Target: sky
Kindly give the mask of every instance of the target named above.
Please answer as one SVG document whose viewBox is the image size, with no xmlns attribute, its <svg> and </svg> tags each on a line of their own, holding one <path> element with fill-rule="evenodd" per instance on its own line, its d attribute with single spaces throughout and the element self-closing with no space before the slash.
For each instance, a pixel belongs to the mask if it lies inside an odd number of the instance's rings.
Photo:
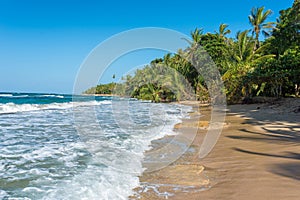
<svg viewBox="0 0 300 200">
<path fill-rule="evenodd" d="M 188 35 L 197 27 L 203 28 L 205 32 L 215 32 L 221 23 L 229 24 L 233 37 L 238 30 L 250 29 L 251 27 L 248 21 L 248 16 L 252 7 L 264 6 L 274 12 L 267 21 L 275 21 L 279 16 L 279 11 L 292 6 L 293 0 L 230 0 L 224 1 L 218 0 L 210 1 L 194 0 L 176 1 L 158 0 L 146 1 L 136 0 L 118 1 L 112 0 L 108 1 L 76 0 L 0 0 L 0 92 L 34 92 L 57 93 L 72 93 L 74 84 L 80 67 L 91 51 L 99 44 L 112 36 L 121 32 L 136 28 L 151 27 L 158 27 L 172 29 Z M 132 53 L 122 57 L 113 63 L 103 75 L 99 82 L 106 83 L 119 79 L 134 68 L 145 65 L 155 58 L 163 56 L 166 52 L 157 50 L 145 50 L 140 52 Z M 114 73 L 116 78 L 112 79 Z"/>
</svg>

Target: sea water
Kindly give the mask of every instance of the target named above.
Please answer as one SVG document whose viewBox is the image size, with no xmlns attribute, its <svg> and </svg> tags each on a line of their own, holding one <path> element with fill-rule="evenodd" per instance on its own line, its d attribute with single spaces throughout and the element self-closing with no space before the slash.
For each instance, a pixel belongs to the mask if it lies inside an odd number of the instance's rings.
<svg viewBox="0 0 300 200">
<path fill-rule="evenodd" d="M 173 126 L 186 116 L 191 107 L 172 104 L 158 104 L 134 99 L 113 97 L 99 97 L 77 96 L 57 94 L 7 93 L 0 93 L 0 199 L 65 199 L 80 200 L 107 199 L 111 200 L 118 199 L 126 199 L 134 193 L 132 189 L 140 185 L 138 177 L 144 170 L 142 164 L 144 152 L 150 149 L 151 141 L 173 133 Z"/>
</svg>

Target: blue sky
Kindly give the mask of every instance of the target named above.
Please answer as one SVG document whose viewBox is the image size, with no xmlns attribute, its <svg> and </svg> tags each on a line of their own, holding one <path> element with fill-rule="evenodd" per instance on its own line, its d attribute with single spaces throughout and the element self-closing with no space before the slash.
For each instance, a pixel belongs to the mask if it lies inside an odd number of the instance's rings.
<svg viewBox="0 0 300 200">
<path fill-rule="evenodd" d="M 160 27 L 172 29 L 187 34 L 197 27 L 204 28 L 204 32 L 213 32 L 218 29 L 219 23 L 227 23 L 234 34 L 238 30 L 249 29 L 248 16 L 252 7 L 264 6 L 274 12 L 268 21 L 274 21 L 279 16 L 278 12 L 291 6 L 294 0 L 259 0 L 193 1 L 189 0 L 181 1 L 174 0 L 170 1 L 158 0 L 147 1 L 135 0 L 120 1 L 62 0 L 25 0 L 0 0 L 0 92 L 41 92 L 72 93 L 75 78 L 81 64 L 93 48 L 106 39 L 116 34 L 133 28 L 148 27 Z M 150 51 L 134 54 L 118 60 L 108 71 L 101 80 L 101 82 L 108 82 L 112 80 L 112 74 L 116 74 L 117 79 L 132 68 L 146 63 L 159 56 L 164 55 L 162 51 Z"/>
</svg>

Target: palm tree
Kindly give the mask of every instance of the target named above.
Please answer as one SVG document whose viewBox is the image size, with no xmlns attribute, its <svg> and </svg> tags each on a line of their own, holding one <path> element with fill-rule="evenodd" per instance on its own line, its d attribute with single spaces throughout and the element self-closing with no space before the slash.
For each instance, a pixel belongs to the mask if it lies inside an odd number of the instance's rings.
<svg viewBox="0 0 300 200">
<path fill-rule="evenodd" d="M 232 45 L 231 50 L 232 58 L 233 58 L 230 62 L 226 62 L 228 70 L 224 73 L 222 77 L 224 82 L 227 87 L 228 91 L 227 92 L 227 96 L 230 101 L 235 101 L 239 98 L 243 96 L 248 98 L 251 93 L 251 89 L 253 84 L 247 80 L 245 80 L 245 75 L 252 73 L 255 69 L 255 64 L 262 60 L 274 57 L 274 55 L 268 54 L 261 54 L 270 44 L 265 44 L 254 50 L 253 49 L 255 45 L 255 39 L 249 35 L 249 31 L 247 30 L 245 31 L 241 32 L 237 32 L 236 41 L 230 45 Z"/>
<path fill-rule="evenodd" d="M 197 28 L 192 32 L 191 33 L 191 37 L 192 35 L 193 42 L 198 43 L 199 43 L 201 39 L 201 35 L 203 34 L 203 29 L 199 29 Z"/>
<path fill-rule="evenodd" d="M 255 43 L 254 50 L 255 50 L 260 47 L 259 40 L 259 35 L 261 31 L 266 36 L 268 36 L 270 34 L 266 31 L 262 29 L 267 29 L 272 28 L 274 23 L 268 22 L 270 23 L 265 23 L 266 20 L 268 16 L 272 14 L 272 12 L 270 9 L 264 12 L 264 8 L 263 6 L 259 8 L 252 8 L 251 13 L 248 17 L 250 23 L 253 27 L 252 34 L 254 35 L 255 33 Z"/>
<path fill-rule="evenodd" d="M 253 53 L 253 46 L 256 44 L 254 43 L 252 38 L 248 36 L 249 31 L 247 29 L 246 31 L 240 32 L 238 32 L 236 37 L 237 39 L 234 49 L 235 53 L 234 54 L 234 59 L 235 59 L 237 63 L 246 63 L 251 60 L 251 55 L 254 55 L 255 51 Z"/>
<path fill-rule="evenodd" d="M 172 58 L 170 57 L 172 57 L 170 53 L 166 53 L 168 54 L 164 55 L 163 59 L 163 63 L 167 66 L 165 67 L 170 67 L 170 64 L 172 64 L 171 61 L 172 63 Z"/>
<path fill-rule="evenodd" d="M 226 35 L 231 33 L 231 30 L 227 29 L 229 25 L 225 24 L 221 23 L 223 24 L 220 24 L 219 28 L 219 32 L 217 34 L 222 38 Z"/>
</svg>

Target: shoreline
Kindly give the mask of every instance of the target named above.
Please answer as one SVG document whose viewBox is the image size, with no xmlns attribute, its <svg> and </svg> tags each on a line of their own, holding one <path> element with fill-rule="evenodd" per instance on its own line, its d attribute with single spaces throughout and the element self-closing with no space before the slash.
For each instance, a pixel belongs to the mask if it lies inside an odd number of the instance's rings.
<svg viewBox="0 0 300 200">
<path fill-rule="evenodd" d="M 254 104 L 234 105 L 228 106 L 227 114 L 222 134 L 216 146 L 208 156 L 201 160 L 198 159 L 197 152 L 202 142 L 209 124 L 210 116 L 209 112 L 210 108 L 206 106 L 199 107 L 199 110 L 195 110 L 195 105 L 192 104 L 194 112 L 190 113 L 191 119 L 183 119 L 183 123 L 175 125 L 174 130 L 181 132 L 187 136 L 190 130 L 196 127 L 199 127 L 196 137 L 186 153 L 173 163 L 163 169 L 153 172 L 144 172 L 139 178 L 141 183 L 141 187 L 135 189 L 136 195 L 129 199 L 196 199 L 247 199 L 245 200 L 256 199 L 298 199 L 300 192 L 297 186 L 300 176 L 300 148 L 298 145 L 300 142 L 300 122 L 300 99 L 284 99 L 273 103 L 263 104 Z M 172 140 L 172 136 L 167 136 L 158 140 L 152 142 L 153 151 Z M 201 115 L 201 120 L 195 121 L 195 116 Z"/>
<path fill-rule="evenodd" d="M 175 124 L 173 129 L 176 133 L 176 135 L 168 135 L 151 142 L 152 149 L 144 153 L 147 160 L 147 155 L 162 148 L 167 144 L 171 144 L 174 140 L 177 144 L 181 142 L 184 147 L 185 143 L 175 138 L 182 135 L 189 135 L 192 137 L 196 130 L 196 137 L 189 146 L 186 152 L 172 163 L 169 165 L 161 169 L 149 172 L 146 171 L 139 177 L 141 185 L 140 187 L 134 189 L 136 195 L 129 198 L 132 199 L 162 199 L 171 198 L 178 195 L 180 193 L 197 192 L 209 189 L 213 183 L 213 181 L 209 180 L 204 172 L 204 166 L 197 161 L 198 149 L 201 147 L 196 144 L 203 140 L 206 131 L 209 125 L 210 111 L 211 109 L 209 104 L 200 104 L 196 101 L 188 101 L 184 102 L 179 102 L 179 104 L 191 106 L 192 110 L 189 114 L 189 118 L 183 119 L 181 123 Z M 199 176 L 199 179 L 193 180 L 194 176 Z M 143 163 L 143 167 L 147 169 L 147 164 Z M 176 146 L 170 148 L 176 149 Z M 182 175 L 179 177 L 176 175 L 178 174 Z M 202 137 L 198 137 L 200 133 Z"/>
</svg>

